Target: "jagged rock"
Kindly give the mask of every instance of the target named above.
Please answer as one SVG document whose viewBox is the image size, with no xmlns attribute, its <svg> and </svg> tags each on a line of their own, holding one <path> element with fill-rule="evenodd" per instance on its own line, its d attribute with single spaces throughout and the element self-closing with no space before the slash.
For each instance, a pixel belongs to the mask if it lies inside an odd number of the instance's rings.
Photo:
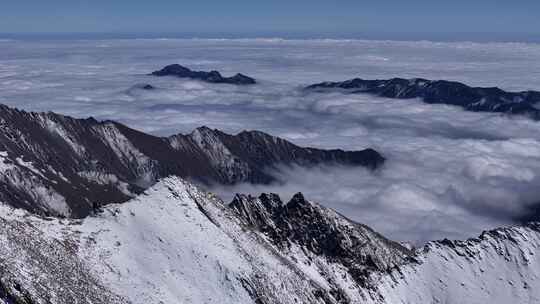
<svg viewBox="0 0 540 304">
<path fill-rule="evenodd" d="M 342 82 L 325 82 L 308 86 L 305 90 L 323 92 L 337 90 L 352 94 L 363 93 L 371 94 L 383 97 L 402 99 L 419 98 L 429 104 L 447 104 L 460 106 L 469 111 L 490 112 L 525 115 L 536 120 L 540 119 L 540 112 L 535 105 L 540 102 L 540 91 L 508 92 L 496 87 L 487 88 L 479 87 L 471 87 L 459 82 L 440 80 L 436 81 L 418 78 L 409 79 L 395 78 L 387 80 L 367 80 L 356 78 Z"/>
<path fill-rule="evenodd" d="M 0 201 L 40 214 L 75 217 L 83 217 L 102 204 L 125 201 L 152 185 L 161 177 L 175 175 L 192 179 L 202 183 L 232 184 L 241 182 L 260 183 L 269 183 L 277 180 L 269 170 L 278 165 L 293 165 L 308 166 L 337 163 L 344 165 L 363 166 L 373 169 L 381 165 L 385 160 L 379 153 L 370 149 L 359 151 L 325 150 L 299 147 L 282 139 L 259 132 L 243 132 L 237 135 L 231 135 L 204 127 L 199 128 L 187 135 L 180 134 L 164 138 L 145 134 L 113 121 L 99 122 L 93 118 L 77 119 L 53 113 L 34 113 L 22 111 L 0 105 Z"/>
<path fill-rule="evenodd" d="M 354 222 L 334 211 L 307 200 L 298 192 L 287 204 L 283 204 L 280 198 L 275 194 L 263 194 L 257 198 L 238 194 L 229 205 L 244 222 L 248 226 L 265 234 L 282 250 L 288 251 L 293 244 L 318 256 L 322 256 L 331 261 L 342 264 L 359 284 L 365 284 L 369 273 L 376 271 L 383 272 L 388 271 L 402 264 L 414 261 L 413 252 L 397 243 L 390 241 L 366 226 Z"/>
<path fill-rule="evenodd" d="M 256 80 L 252 78 L 245 75 L 239 73 L 231 77 L 224 77 L 217 71 L 206 72 L 202 71 L 193 71 L 185 67 L 178 64 L 173 64 L 167 66 L 160 70 L 152 72 L 151 75 L 156 76 L 173 76 L 181 78 L 189 78 L 208 82 L 213 83 L 220 83 L 240 85 L 249 85 L 256 84 Z"/>
</svg>

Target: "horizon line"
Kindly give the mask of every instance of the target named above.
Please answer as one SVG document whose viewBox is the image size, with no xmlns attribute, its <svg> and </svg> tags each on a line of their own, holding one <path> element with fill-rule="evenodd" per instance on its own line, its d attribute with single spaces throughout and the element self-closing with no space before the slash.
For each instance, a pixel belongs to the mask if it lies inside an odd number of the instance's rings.
<svg viewBox="0 0 540 304">
<path fill-rule="evenodd" d="M 187 39 L 230 40 L 253 39 L 310 40 L 371 40 L 394 41 L 422 41 L 445 42 L 489 42 L 540 43 L 540 33 L 524 32 L 405 32 L 358 32 L 354 33 L 306 32 L 259 31 L 253 32 L 137 32 L 116 32 L 0 32 L 0 39 L 43 39 L 78 40 L 123 39 Z"/>
</svg>

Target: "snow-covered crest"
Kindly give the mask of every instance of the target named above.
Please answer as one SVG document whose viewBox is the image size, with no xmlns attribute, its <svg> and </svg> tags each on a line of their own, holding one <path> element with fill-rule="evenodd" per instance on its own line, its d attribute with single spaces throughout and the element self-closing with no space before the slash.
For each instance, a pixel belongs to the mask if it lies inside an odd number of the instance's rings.
<svg viewBox="0 0 540 304">
<path fill-rule="evenodd" d="M 275 194 L 252 198 L 240 195 L 230 207 L 214 195 L 202 191 L 179 178 L 172 177 L 163 180 L 127 203 L 107 206 L 99 213 L 82 220 L 41 218 L 7 206 L 0 207 L 0 277 L 5 299 L 26 297 L 35 303 L 46 303 L 49 298 L 55 303 L 353 303 L 503 303 L 505 292 L 523 303 L 536 303 L 539 291 L 533 285 L 538 282 L 540 231 L 538 224 L 497 230 L 464 242 L 443 241 L 430 243 L 414 253 L 386 239 L 367 227 L 352 222 L 333 211 L 297 195 L 286 205 Z M 322 240 L 341 240 L 334 251 L 328 251 Z M 364 266 L 366 282 L 360 281 L 356 266 Z M 248 216 L 240 212 L 239 206 L 257 211 Z M 313 231 L 303 220 L 316 223 L 319 230 Z M 449 292 L 458 292 L 463 298 L 449 299 Z M 257 224 L 252 219 L 259 215 Z M 324 238 L 314 237 L 319 232 Z"/>
<path fill-rule="evenodd" d="M 383 277 L 378 288 L 383 300 L 375 303 L 445 303 L 449 304 L 468 303 L 474 304 L 491 303 L 540 303 L 540 291 L 537 287 L 540 280 L 540 224 L 532 223 L 527 226 L 503 228 L 483 233 L 479 238 L 470 239 L 466 241 L 451 241 L 447 240 L 429 243 L 424 247 L 418 250 L 418 258 L 421 264 L 402 266 L 399 271 L 394 271 Z"/>
</svg>

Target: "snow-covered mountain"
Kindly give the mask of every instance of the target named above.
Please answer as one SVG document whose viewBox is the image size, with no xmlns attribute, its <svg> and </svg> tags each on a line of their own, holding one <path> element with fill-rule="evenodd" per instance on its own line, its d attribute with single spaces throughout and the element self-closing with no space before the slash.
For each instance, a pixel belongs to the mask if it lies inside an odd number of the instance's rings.
<svg viewBox="0 0 540 304">
<path fill-rule="evenodd" d="M 419 78 L 408 79 L 396 78 L 385 80 L 367 80 L 356 78 L 341 82 L 324 82 L 308 86 L 305 90 L 319 92 L 338 91 L 356 94 L 360 93 L 377 95 L 382 97 L 402 99 L 419 98 L 427 103 L 456 105 L 470 111 L 491 112 L 525 115 L 536 120 L 540 119 L 540 111 L 537 106 L 540 101 L 540 91 L 508 92 L 496 87 L 485 88 L 481 87 L 472 87 L 459 82 L 440 80 L 430 80 Z"/>
<path fill-rule="evenodd" d="M 230 184 L 241 182 L 268 183 L 276 180 L 269 169 L 279 165 L 291 165 L 310 166 L 323 163 L 336 163 L 345 165 L 362 166 L 374 169 L 384 162 L 384 158 L 377 152 L 371 149 L 359 151 L 325 150 L 299 147 L 282 139 L 257 131 L 245 131 L 233 136 L 203 126 L 186 135 L 179 134 L 169 137 L 157 137 L 134 130 L 114 121 L 100 122 L 92 118 L 77 119 L 53 113 L 38 113 L 26 112 L 0 105 L 0 201 L 40 214 L 82 218 L 98 205 L 126 201 L 155 183 L 158 178 L 174 175 L 192 179 L 202 183 L 213 183 Z"/>
<path fill-rule="evenodd" d="M 479 238 L 461 242 L 443 241 L 430 243 L 417 250 L 410 250 L 385 238 L 368 227 L 351 221 L 332 210 L 306 200 L 298 193 L 286 205 L 276 195 L 264 194 L 257 198 L 239 195 L 228 205 L 180 178 L 170 177 L 161 181 L 137 197 L 125 203 L 106 206 L 98 213 L 81 220 L 38 217 L 27 212 L 4 205 L 0 206 L 0 303 L 236 303 L 307 303 L 538 303 L 540 296 L 540 224 L 506 228 L 484 233 Z"/>
<path fill-rule="evenodd" d="M 446 240 L 429 243 L 417 251 L 418 264 L 405 265 L 387 275 L 383 276 L 378 286 L 378 292 L 386 303 L 441 303 L 454 304 L 465 303 L 469 304 L 500 303 L 540 303 L 540 223 L 531 223 L 520 227 L 502 228 L 482 233 L 480 237 L 462 241 L 452 241 Z"/>
</svg>

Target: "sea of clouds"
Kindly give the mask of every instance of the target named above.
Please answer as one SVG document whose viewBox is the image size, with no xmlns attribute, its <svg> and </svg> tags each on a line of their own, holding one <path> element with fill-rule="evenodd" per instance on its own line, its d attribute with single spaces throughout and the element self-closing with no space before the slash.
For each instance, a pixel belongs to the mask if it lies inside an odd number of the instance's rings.
<svg viewBox="0 0 540 304">
<path fill-rule="evenodd" d="M 325 148 L 359 149 L 373 147 L 387 158 L 386 166 L 374 173 L 363 169 L 328 167 L 311 168 L 281 168 L 278 173 L 283 182 L 267 186 L 239 185 L 232 187 L 217 186 L 212 189 L 229 200 L 234 192 L 258 193 L 271 191 L 281 194 L 285 200 L 298 191 L 304 192 L 307 198 L 334 208 L 348 217 L 371 226 L 393 239 L 420 242 L 444 237 L 459 238 L 474 236 L 482 230 L 512 223 L 528 212 L 529 206 L 540 201 L 540 123 L 519 117 L 507 117 L 496 114 L 467 112 L 452 106 L 425 104 L 418 100 L 393 100 L 364 95 L 346 95 L 338 93 L 305 93 L 302 86 L 328 80 L 343 80 L 355 77 L 367 78 L 415 77 L 455 80 L 478 86 L 497 86 L 509 90 L 540 90 L 540 45 L 517 43 L 452 43 L 375 41 L 251 39 L 239 40 L 172 40 L 168 39 L 94 40 L 15 40 L 0 41 L 0 103 L 28 110 L 57 112 L 77 117 L 93 116 L 98 119 L 114 119 L 135 128 L 159 135 L 186 133 L 202 125 L 234 133 L 245 129 L 260 130 L 286 138 L 297 144 Z M 242 87 L 168 78 L 154 78 L 146 74 L 172 63 L 179 63 L 197 70 L 219 70 L 226 76 L 240 72 L 259 79 L 259 85 Z M 143 83 L 153 84 L 158 90 L 144 91 L 133 86 Z"/>
</svg>

